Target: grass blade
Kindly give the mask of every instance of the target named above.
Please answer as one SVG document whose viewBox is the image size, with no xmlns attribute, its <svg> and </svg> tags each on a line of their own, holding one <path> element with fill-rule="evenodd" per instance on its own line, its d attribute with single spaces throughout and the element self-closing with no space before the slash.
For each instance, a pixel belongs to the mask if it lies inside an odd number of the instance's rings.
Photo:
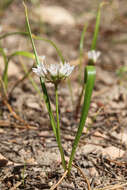
<svg viewBox="0 0 127 190">
<path fill-rule="evenodd" d="M 51 107 L 50 102 L 47 91 L 44 81 L 43 82 L 42 78 L 40 78 L 40 81 L 43 92 L 43 97 L 48 111 L 51 123 L 53 130 L 53 131 L 56 137 L 56 125 L 55 121 Z M 36 64 L 39 64 L 39 59 L 37 53 L 36 48 L 34 44 L 34 41 L 33 40 L 31 31 L 29 22 L 28 17 L 27 7 L 26 6 L 24 2 L 23 4 L 25 8 L 25 10 L 26 22 L 29 34 L 29 35 L 32 45 L 35 56 Z"/>
<path fill-rule="evenodd" d="M 82 63 L 83 53 L 84 44 L 85 34 L 87 30 L 87 24 L 85 24 L 83 28 L 83 30 L 81 34 L 80 44 L 79 49 L 80 63 L 81 64 Z"/>
<path fill-rule="evenodd" d="M 96 48 L 96 47 L 98 36 L 100 23 L 101 13 L 101 9 L 103 5 L 108 4 L 104 2 L 103 2 L 101 3 L 100 4 L 97 12 L 96 21 L 95 28 L 92 42 L 91 50 L 95 50 Z"/>
<path fill-rule="evenodd" d="M 9 61 L 12 57 L 16 56 L 20 55 L 18 56 L 23 56 L 28 58 L 35 59 L 35 58 L 34 54 L 26 51 L 17 51 L 8 56 Z"/>
<path fill-rule="evenodd" d="M 42 79 L 41 77 L 40 80 L 44 96 L 44 100 L 46 104 L 49 114 L 51 122 L 55 136 L 56 136 L 56 125 L 55 121 L 51 108 L 50 101 L 48 96 L 46 87 L 43 80 Z M 27 25 L 29 35 L 32 45 L 35 56 L 36 62 L 36 64 L 39 64 L 39 60 L 36 49 L 34 43 L 32 36 L 32 35 L 29 22 L 28 17 L 27 7 L 26 6 L 24 2 L 23 4 L 25 8 L 26 23 Z"/>
<path fill-rule="evenodd" d="M 4 34 L 0 35 L 0 40 L 1 40 L 7 37 L 14 35 L 20 35 L 27 36 L 29 34 L 26 32 L 17 31 L 15 32 L 8 32 Z"/>
<path fill-rule="evenodd" d="M 61 60 L 61 61 L 64 65 L 64 59 L 62 55 L 62 53 L 58 47 L 56 46 L 54 42 L 48 39 L 38 36 L 34 35 L 31 33 L 33 39 L 38 40 L 42 40 L 48 43 L 54 47 Z M 20 32 L 12 32 L 6 33 L 0 36 L 0 40 L 12 35 L 18 35 L 29 36 L 29 33 L 28 32 L 24 32 L 18 31 Z"/>
<path fill-rule="evenodd" d="M 61 145 L 61 141 L 58 141 L 61 139 L 58 139 L 57 127 L 54 117 L 53 113 L 51 108 L 50 101 L 47 91 L 45 84 L 42 78 L 40 76 L 40 80 L 43 92 L 44 98 L 45 103 L 47 107 L 50 119 L 54 134 L 55 134 L 56 140 L 58 144 L 60 153 L 61 155 L 62 163 L 64 163 L 63 167 L 64 169 L 65 171 L 66 169 L 66 164 L 65 160 L 64 153 L 62 146 L 59 145 Z M 26 19 L 26 21 L 27 25 L 29 33 L 29 34 L 31 41 L 35 56 L 36 63 L 39 64 L 39 60 L 36 49 L 34 43 L 32 36 L 32 35 L 29 22 L 28 17 L 27 8 L 24 2 L 25 11 Z"/>
<path fill-rule="evenodd" d="M 8 59 L 3 48 L 0 48 L 0 53 L 2 54 L 4 61 L 5 66 L 2 78 L 3 81 L 6 89 L 7 91 L 8 81 Z"/>
<path fill-rule="evenodd" d="M 55 48 L 57 53 L 60 58 L 62 63 L 64 64 L 64 59 L 61 52 L 57 46 L 56 46 L 54 42 L 48 39 L 46 39 L 42 37 L 33 35 L 33 38 L 36 40 L 41 40 L 49 43 Z"/>
<path fill-rule="evenodd" d="M 81 34 L 81 36 L 79 48 L 79 58 L 80 62 L 79 69 L 79 76 L 78 79 L 79 77 L 79 82 L 81 82 L 81 78 L 82 68 L 82 64 L 83 54 L 84 44 L 85 34 L 87 30 L 87 25 L 88 24 L 84 25 L 83 30 Z"/>
</svg>

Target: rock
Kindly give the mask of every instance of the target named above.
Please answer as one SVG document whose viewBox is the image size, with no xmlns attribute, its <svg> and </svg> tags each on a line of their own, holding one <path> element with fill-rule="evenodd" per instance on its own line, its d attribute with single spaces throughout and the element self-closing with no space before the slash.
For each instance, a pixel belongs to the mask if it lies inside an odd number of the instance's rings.
<svg viewBox="0 0 127 190">
<path fill-rule="evenodd" d="M 105 71 L 104 69 L 102 70 L 101 68 L 97 67 L 97 71 L 98 75 L 97 74 L 98 80 L 102 81 L 105 85 L 112 85 L 114 82 L 114 78 L 112 77 L 114 77 L 111 72 L 109 75 L 109 72 Z"/>
<path fill-rule="evenodd" d="M 94 168 L 96 167 L 93 167 L 89 168 L 89 169 L 91 177 L 92 176 L 99 176 L 98 171 Z"/>
<path fill-rule="evenodd" d="M 34 99 L 27 99 L 26 104 L 29 108 L 35 109 L 40 111 L 41 110 L 39 104 L 37 102 L 36 103 Z"/>
<path fill-rule="evenodd" d="M 12 162 L 8 160 L 7 161 L 7 157 L 6 159 L 0 152 L 0 167 L 4 167 L 12 164 Z"/>
<path fill-rule="evenodd" d="M 75 25 L 75 21 L 73 17 L 65 8 L 58 6 L 40 6 L 34 9 L 34 13 L 39 17 L 42 22 L 45 22 L 49 24 L 56 25 L 68 25 L 73 26 Z"/>
<path fill-rule="evenodd" d="M 108 147 L 106 148 L 102 148 L 102 147 L 90 144 L 88 144 L 82 147 L 81 148 L 81 152 L 85 155 L 89 154 L 90 153 L 100 153 L 104 156 L 108 156 L 112 159 L 115 159 L 123 156 L 125 152 L 125 151 L 122 150 L 113 146 Z"/>
<path fill-rule="evenodd" d="M 44 151 L 43 152 L 39 150 L 37 150 L 36 156 L 36 160 L 38 164 L 42 164 L 43 163 L 45 165 L 52 165 L 54 163 L 55 164 L 56 163 L 60 163 L 61 159 L 59 151 L 56 149 L 54 149 L 54 152 Z"/>
<path fill-rule="evenodd" d="M 86 144 L 86 145 L 81 147 L 80 149 L 82 153 L 82 154 L 86 155 L 94 152 L 95 153 L 99 151 L 102 152 L 103 150 L 103 148 L 99 146 L 92 144 Z"/>
<path fill-rule="evenodd" d="M 3 167 L 7 165 L 8 161 L 1 153 L 0 155 L 0 167 Z"/>
<path fill-rule="evenodd" d="M 123 156 L 125 152 L 125 151 L 122 150 L 113 146 L 109 146 L 111 147 L 108 147 L 104 149 L 103 150 L 103 154 L 105 155 L 109 155 L 111 159 L 115 159 Z"/>
</svg>

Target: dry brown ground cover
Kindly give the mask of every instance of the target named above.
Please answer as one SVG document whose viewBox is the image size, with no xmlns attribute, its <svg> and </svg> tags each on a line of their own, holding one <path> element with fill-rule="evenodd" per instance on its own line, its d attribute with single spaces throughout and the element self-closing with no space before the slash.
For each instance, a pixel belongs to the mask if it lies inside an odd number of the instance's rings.
<svg viewBox="0 0 127 190">
<path fill-rule="evenodd" d="M 121 66 L 127 66 L 127 46 L 126 42 L 127 24 L 127 7 L 126 0 L 112 0 L 110 5 L 105 7 L 102 12 L 100 32 L 97 48 L 102 52 L 100 62 L 96 65 L 97 69 L 97 77 L 88 118 L 74 160 L 74 164 L 80 168 L 85 176 L 84 178 L 79 169 L 72 167 L 71 178 L 65 178 L 56 189 L 69 190 L 93 190 L 97 189 L 114 190 L 123 190 L 127 189 L 127 97 L 126 72 L 121 78 L 115 73 Z M 7 100 L 1 97 L 0 102 L 0 190 L 22 190 L 20 189 L 31 190 L 50 189 L 53 184 L 59 181 L 64 172 L 61 166 L 59 152 L 50 124 L 46 108 L 44 104 L 35 91 L 30 82 L 27 78 L 16 87 L 11 95 Z M 28 4 L 30 15 L 30 20 L 33 33 L 43 36 L 54 41 L 62 51 L 66 60 L 76 60 L 78 56 L 78 50 L 80 37 L 85 21 L 89 24 L 85 42 L 85 51 L 89 50 L 93 33 L 97 6 L 100 1 L 78 0 L 67 1 L 49 0 L 45 1 L 39 0 L 40 4 L 44 6 L 61 6 L 67 10 L 74 20 L 70 20 L 66 23 L 62 23 L 57 25 L 52 21 L 48 20 L 42 22 L 35 13 L 35 5 Z M 62 139 L 63 146 L 65 150 L 66 159 L 68 160 L 79 120 L 79 114 L 76 119 L 74 116 L 77 100 L 80 92 L 81 86 L 78 81 L 77 68 L 72 75 L 71 82 L 72 86 L 74 103 L 72 104 L 69 90 L 66 82 L 61 84 L 59 90 Z M 8 8 L 1 13 L 0 25 L 3 29 L 0 35 L 8 32 L 25 30 L 25 19 L 23 6 L 19 1 L 15 0 Z M 25 63 L 29 69 L 32 65 L 32 61 L 20 57 L 16 57 L 9 63 L 9 91 L 11 90 L 16 81 L 21 79 L 24 74 L 21 64 Z M 27 38 L 20 36 L 11 36 L 2 40 L 1 43 L 6 50 L 8 54 L 17 50 L 25 50 L 32 51 L 31 45 Z M 54 62 L 58 59 L 55 51 L 50 45 L 45 42 L 36 41 L 36 45 L 40 55 L 46 55 L 48 62 Z M 54 108 L 54 93 L 53 88 L 50 84 L 48 88 L 52 102 Z M 2 74 L 3 64 L 2 58 L 0 55 L 0 75 Z M 32 76 L 39 85 L 39 81 L 33 73 Z M 89 181 L 90 186 L 89 188 L 87 180 Z"/>
</svg>

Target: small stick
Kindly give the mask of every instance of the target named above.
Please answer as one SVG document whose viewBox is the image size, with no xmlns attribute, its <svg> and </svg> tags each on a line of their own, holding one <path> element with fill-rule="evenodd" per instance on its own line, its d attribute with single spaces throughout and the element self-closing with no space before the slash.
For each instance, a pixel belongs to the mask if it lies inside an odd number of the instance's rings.
<svg viewBox="0 0 127 190">
<path fill-rule="evenodd" d="M 115 190 L 125 187 L 123 186 L 127 186 L 127 183 L 123 183 L 125 184 L 120 184 L 110 185 L 106 187 L 102 188 L 96 188 L 92 190 Z"/>
<path fill-rule="evenodd" d="M 77 166 L 73 164 L 72 165 L 79 170 L 87 184 L 88 190 L 91 190 L 90 183 L 89 181 L 82 170 L 80 170 L 82 169 Z"/>
<path fill-rule="evenodd" d="M 1 93 L 0 95 L 1 97 L 3 102 L 7 107 L 10 112 L 13 116 L 14 118 L 23 123 L 26 127 L 26 128 L 31 129 L 32 129 L 34 128 L 30 126 L 21 118 L 14 112 L 11 106 L 7 101 L 6 97 L 4 98 L 3 99 Z"/>
<path fill-rule="evenodd" d="M 28 126 L 30 125 L 26 124 L 26 122 L 19 117 L 13 110 L 11 106 L 7 101 L 6 99 L 3 99 L 4 104 L 5 104 L 10 112 L 11 114 L 12 112 L 13 117 L 17 119 L 19 121 L 25 124 L 28 129 L 30 127 Z"/>
<path fill-rule="evenodd" d="M 51 187 L 50 190 L 54 190 L 62 181 L 66 176 L 68 172 L 68 170 L 66 170 L 63 175 L 58 182 Z"/>
</svg>

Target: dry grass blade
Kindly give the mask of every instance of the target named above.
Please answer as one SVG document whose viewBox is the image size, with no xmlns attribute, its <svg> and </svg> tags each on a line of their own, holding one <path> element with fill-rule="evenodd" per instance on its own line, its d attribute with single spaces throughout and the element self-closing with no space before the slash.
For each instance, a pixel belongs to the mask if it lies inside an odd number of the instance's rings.
<svg viewBox="0 0 127 190">
<path fill-rule="evenodd" d="M 120 162 L 113 160 L 112 160 L 108 158 L 107 159 L 108 161 L 114 163 L 119 166 L 127 166 L 127 162 Z"/>
<path fill-rule="evenodd" d="M 20 79 L 16 81 L 11 90 L 9 94 L 11 97 L 11 95 L 16 87 L 24 81 L 28 76 L 32 70 L 33 65 L 29 70 L 27 74 L 26 74 Z"/>
<path fill-rule="evenodd" d="M 6 98 L 2 98 L 2 97 L 1 93 L 0 96 L 3 102 L 7 107 L 8 109 L 15 119 L 19 121 L 25 125 L 25 128 L 30 129 L 35 129 L 35 127 L 33 127 L 29 126 L 26 122 L 15 113 L 11 106 L 8 102 Z"/>
<path fill-rule="evenodd" d="M 18 182 L 9 190 L 15 190 L 23 183 L 19 181 L 20 182 Z"/>
<path fill-rule="evenodd" d="M 16 119 L 26 125 L 27 128 L 29 128 L 29 126 L 30 125 L 26 124 L 26 122 L 17 115 L 13 110 L 11 106 L 7 101 L 6 99 L 3 99 L 3 103 L 7 106 L 8 109 L 15 119 Z"/>
<path fill-rule="evenodd" d="M 68 172 L 67 170 L 66 170 L 63 175 L 58 182 L 51 187 L 50 190 L 54 190 L 62 181 L 66 176 Z"/>
<path fill-rule="evenodd" d="M 73 164 L 72 165 L 79 170 L 82 175 L 82 176 L 87 184 L 88 190 L 92 190 L 90 186 L 90 183 L 88 179 L 85 175 L 83 171 L 81 170 L 82 169 L 77 166 Z"/>
<path fill-rule="evenodd" d="M 4 97 L 6 97 L 7 99 L 8 95 L 6 89 L 6 88 L 3 81 L 1 77 L 0 78 L 0 85 L 1 97 L 4 95 Z"/>
<path fill-rule="evenodd" d="M 12 126 L 10 127 L 22 129 L 26 129 L 26 126 L 19 125 L 15 123 L 10 122 L 8 121 L 0 120 L 0 127 L 5 127 L 6 128 Z M 37 130 L 37 128 L 30 126 L 29 125 L 30 129 Z"/>
<path fill-rule="evenodd" d="M 0 126 L 5 127 L 6 127 L 10 126 L 10 122 L 4 121 L 5 120 L 0 120 Z"/>
<path fill-rule="evenodd" d="M 112 185 L 102 188 L 96 188 L 92 190 L 122 190 L 123 188 L 123 187 L 127 186 L 127 183 L 123 183 L 125 184 L 118 184 Z"/>
<path fill-rule="evenodd" d="M 16 123 L 11 124 L 14 125 L 11 127 L 22 129 L 26 129 L 26 124 L 25 126 L 21 125 L 19 125 Z M 36 130 L 37 130 L 37 128 L 32 126 L 28 125 L 29 128 L 27 129 Z"/>
</svg>

